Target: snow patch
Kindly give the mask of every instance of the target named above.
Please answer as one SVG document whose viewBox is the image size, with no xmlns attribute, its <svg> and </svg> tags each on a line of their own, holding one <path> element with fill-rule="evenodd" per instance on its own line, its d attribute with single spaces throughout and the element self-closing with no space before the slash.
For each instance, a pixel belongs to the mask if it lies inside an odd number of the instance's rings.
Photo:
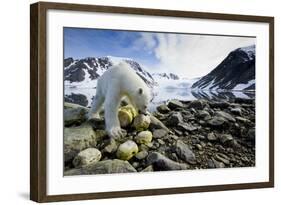
<svg viewBox="0 0 281 205">
<path fill-rule="evenodd" d="M 249 87 L 254 84 L 255 84 L 255 80 L 251 80 L 249 81 L 247 82 L 249 83 L 242 84 L 238 84 L 232 89 L 235 90 L 243 90 L 248 87 Z"/>
</svg>

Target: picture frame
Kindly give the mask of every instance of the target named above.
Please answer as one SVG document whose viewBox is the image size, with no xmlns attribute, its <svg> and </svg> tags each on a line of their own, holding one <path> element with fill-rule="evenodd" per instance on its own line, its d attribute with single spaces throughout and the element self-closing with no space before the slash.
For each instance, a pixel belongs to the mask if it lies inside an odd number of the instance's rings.
<svg viewBox="0 0 281 205">
<path fill-rule="evenodd" d="M 214 13 L 150 9 L 138 8 L 118 7 L 78 4 L 40 2 L 30 5 L 30 199 L 37 202 L 46 202 L 111 198 L 171 194 L 176 194 L 230 190 L 262 188 L 274 187 L 274 17 Z M 49 16 L 50 11 L 55 11 L 62 12 L 64 15 L 68 13 L 83 13 L 89 16 L 91 13 L 102 14 L 115 15 L 152 18 L 153 17 L 160 19 L 165 23 L 169 18 L 183 21 L 187 19 L 200 20 L 205 20 L 207 24 L 213 21 L 223 22 L 224 23 L 233 22 L 237 24 L 244 23 L 262 25 L 266 26 L 264 38 L 257 39 L 258 43 L 263 40 L 268 47 L 266 47 L 268 56 L 264 57 L 268 63 L 265 72 L 268 77 L 265 88 L 267 93 L 266 109 L 268 109 L 268 114 L 265 121 L 259 118 L 266 127 L 267 134 L 265 137 L 267 147 L 266 158 L 267 162 L 263 168 L 266 172 L 265 176 L 265 180 L 252 180 L 251 182 L 227 183 L 222 183 L 221 181 L 216 184 L 186 186 L 174 184 L 170 186 L 158 188 L 145 188 L 118 190 L 106 190 L 95 192 L 89 192 L 85 191 L 81 192 L 50 194 L 48 190 L 51 187 L 49 181 L 51 176 L 49 167 L 52 157 L 48 157 L 51 151 L 57 148 L 48 146 L 50 133 L 50 128 L 48 123 L 50 109 L 50 97 L 52 90 L 50 88 L 50 82 L 56 86 L 62 86 L 52 78 L 48 66 L 50 63 L 48 58 L 50 53 L 49 43 L 53 41 L 54 37 L 49 35 L 51 21 L 56 20 L 56 16 Z M 99 20 L 103 18 L 114 18 L 101 15 Z M 97 179 L 101 176 L 94 176 L 93 180 Z M 63 138 L 61 133 L 57 138 Z M 257 148 L 257 154 L 261 151 Z M 129 180 L 124 183 L 132 183 Z M 71 22 L 69 24 L 65 26 L 71 26 Z M 58 150 L 55 154 L 60 153 Z M 62 173 L 59 174 L 63 177 Z"/>
</svg>

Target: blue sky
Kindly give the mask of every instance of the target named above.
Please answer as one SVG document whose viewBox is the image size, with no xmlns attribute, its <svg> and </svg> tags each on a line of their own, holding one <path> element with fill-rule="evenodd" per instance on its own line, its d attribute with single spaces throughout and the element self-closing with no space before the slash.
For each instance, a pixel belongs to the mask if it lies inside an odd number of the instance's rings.
<svg viewBox="0 0 281 205">
<path fill-rule="evenodd" d="M 157 64 L 157 60 L 152 52 L 147 52 L 144 46 L 135 46 L 135 44 L 140 37 L 142 32 L 130 32 L 126 31 L 106 30 L 96 29 L 64 28 L 65 54 L 65 58 L 70 57 L 77 59 L 89 57 L 113 56 L 131 58 L 141 63 L 149 66 Z"/>
<path fill-rule="evenodd" d="M 162 33 L 152 32 L 145 32 L 125 31 L 81 28 L 64 28 L 64 58 L 71 57 L 78 59 L 88 57 L 96 57 L 109 56 L 124 57 L 133 59 L 142 65 L 145 69 L 151 73 L 170 72 L 177 74 L 181 77 L 190 78 L 200 77 L 207 74 L 213 69 L 232 51 L 237 48 L 255 44 L 256 38 L 247 37 L 220 36 L 185 34 Z"/>
</svg>

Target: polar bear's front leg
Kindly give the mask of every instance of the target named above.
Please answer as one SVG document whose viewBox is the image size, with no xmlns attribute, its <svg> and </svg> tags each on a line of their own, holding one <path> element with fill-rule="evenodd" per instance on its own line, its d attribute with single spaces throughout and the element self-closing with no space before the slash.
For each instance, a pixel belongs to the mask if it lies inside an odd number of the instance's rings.
<svg viewBox="0 0 281 205">
<path fill-rule="evenodd" d="M 119 92 L 108 92 L 108 96 L 106 96 L 105 105 L 105 116 L 106 130 L 109 136 L 113 138 L 118 138 L 123 135 L 122 134 L 122 133 L 119 120 L 118 117 L 118 110 L 121 98 L 119 94 Z"/>
</svg>

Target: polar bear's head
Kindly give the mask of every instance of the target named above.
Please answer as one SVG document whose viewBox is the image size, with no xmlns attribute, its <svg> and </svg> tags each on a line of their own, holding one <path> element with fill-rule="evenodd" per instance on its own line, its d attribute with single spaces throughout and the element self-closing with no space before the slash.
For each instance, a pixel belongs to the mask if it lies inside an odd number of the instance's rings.
<svg viewBox="0 0 281 205">
<path fill-rule="evenodd" d="M 151 100 L 151 94 L 149 89 L 145 87 L 146 88 L 141 87 L 140 86 L 134 94 L 134 98 L 133 103 L 135 107 L 141 115 L 142 114 L 148 114 L 148 107 Z"/>
</svg>

